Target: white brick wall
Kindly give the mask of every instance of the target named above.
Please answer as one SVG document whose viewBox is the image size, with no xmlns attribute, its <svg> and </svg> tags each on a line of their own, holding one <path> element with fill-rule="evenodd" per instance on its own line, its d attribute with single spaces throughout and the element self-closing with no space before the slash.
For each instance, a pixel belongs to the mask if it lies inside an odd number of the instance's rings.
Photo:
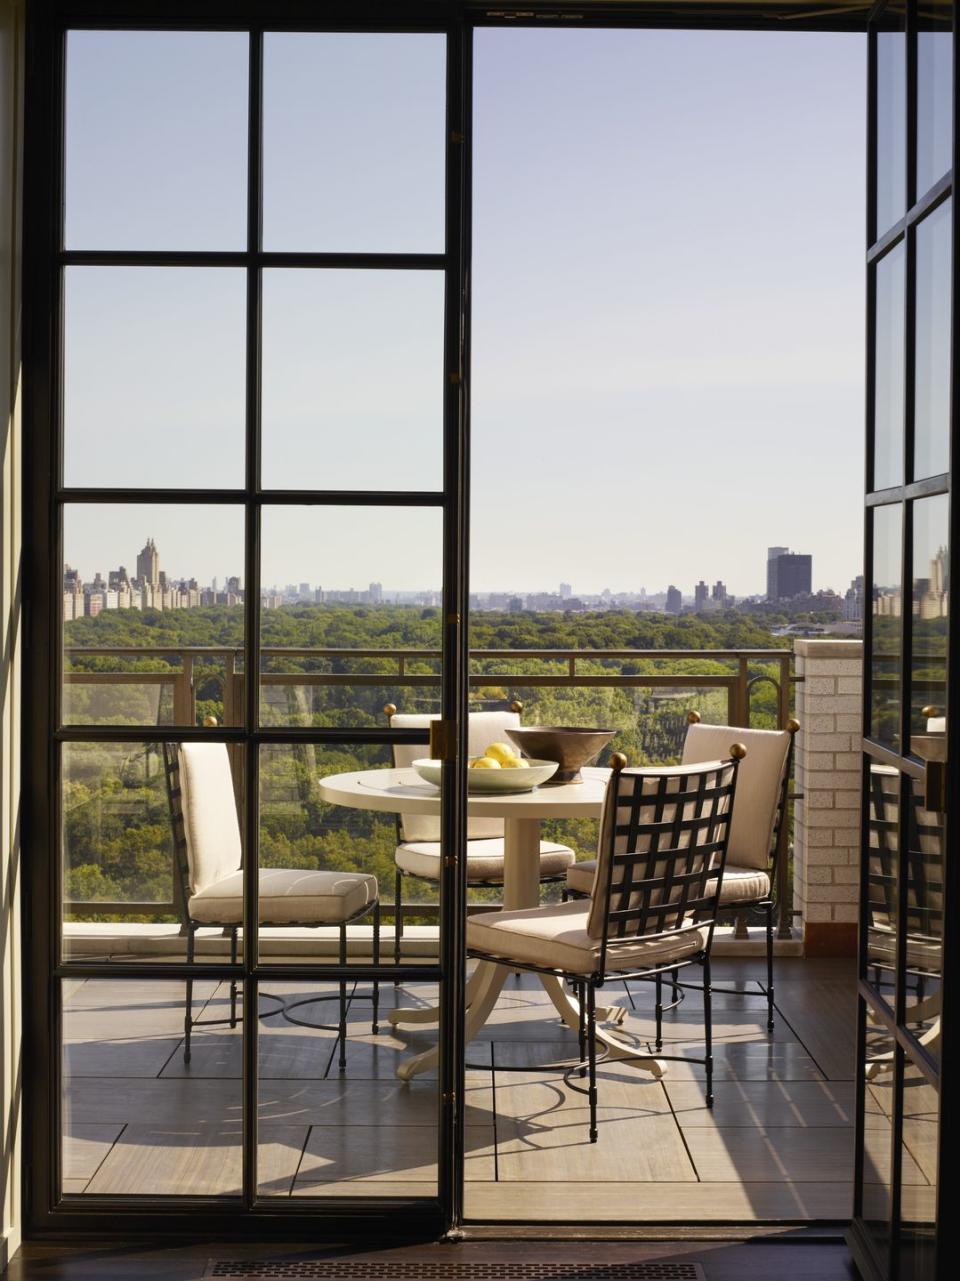
<svg viewBox="0 0 960 1281">
<path fill-rule="evenodd" d="M 796 742 L 796 791 L 804 796 L 795 806 L 794 847 L 794 902 L 805 924 L 849 924 L 857 921 L 861 762 L 859 749 L 861 733 L 862 645 L 860 641 L 800 640 L 795 643 L 796 675 L 803 678 L 796 686 L 796 714 L 801 726 Z"/>
</svg>

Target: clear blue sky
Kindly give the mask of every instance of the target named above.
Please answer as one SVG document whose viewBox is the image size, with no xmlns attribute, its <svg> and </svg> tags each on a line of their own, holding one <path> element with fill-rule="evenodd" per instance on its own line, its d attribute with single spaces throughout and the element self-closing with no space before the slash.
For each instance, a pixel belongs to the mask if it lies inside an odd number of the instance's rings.
<svg viewBox="0 0 960 1281">
<path fill-rule="evenodd" d="M 581 591 L 655 589 L 722 577 L 735 593 L 761 592 L 767 544 L 813 553 L 815 585 L 843 587 L 859 569 L 862 483 L 865 39 L 845 34 L 480 30 L 477 35 L 474 186 L 473 487 L 472 589 L 545 589 L 565 580 Z M 79 248 L 242 248 L 245 234 L 246 41 L 239 34 L 73 33 L 68 44 L 67 245 Z M 265 246 L 280 249 L 431 251 L 442 247 L 443 47 L 437 36 L 268 36 L 265 63 Z M 238 484 L 242 478 L 244 320 L 242 272 L 71 269 L 66 287 L 66 456 L 68 484 Z M 271 485 L 426 488 L 440 483 L 441 295 L 439 278 L 428 273 L 269 272 L 264 283 L 264 480 Z M 266 516 L 262 581 L 410 588 L 439 585 L 439 528 L 435 512 L 315 510 Z M 112 510 L 69 514 L 65 555 L 87 576 L 127 563 L 150 534 L 172 575 L 242 573 L 239 521 L 224 512 Z"/>
</svg>

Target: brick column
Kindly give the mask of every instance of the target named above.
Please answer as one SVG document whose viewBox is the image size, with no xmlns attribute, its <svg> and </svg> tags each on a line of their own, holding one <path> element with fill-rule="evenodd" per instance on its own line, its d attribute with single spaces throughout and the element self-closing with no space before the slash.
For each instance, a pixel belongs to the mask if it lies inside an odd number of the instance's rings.
<svg viewBox="0 0 960 1281">
<path fill-rule="evenodd" d="M 796 744 L 796 791 L 804 797 L 794 805 L 794 906 L 801 914 L 805 955 L 830 956 L 855 955 L 857 934 L 862 712 L 862 642 L 854 640 L 803 640 L 795 642 L 796 675 L 801 678 L 796 687 L 795 711 L 801 725 Z"/>
</svg>

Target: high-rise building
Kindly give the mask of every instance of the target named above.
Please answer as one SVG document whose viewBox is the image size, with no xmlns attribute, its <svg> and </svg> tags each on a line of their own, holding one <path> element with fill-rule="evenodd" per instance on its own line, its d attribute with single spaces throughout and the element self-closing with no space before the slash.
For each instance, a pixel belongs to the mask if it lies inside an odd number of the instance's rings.
<svg viewBox="0 0 960 1281">
<path fill-rule="evenodd" d="M 561 598 L 565 600 L 570 598 L 572 595 L 572 587 L 569 583 L 561 582 L 559 586 L 559 594 Z"/>
<path fill-rule="evenodd" d="M 147 583 L 155 590 L 160 586 L 159 555 L 153 538 L 149 538 L 137 557 L 137 578 Z"/>
<path fill-rule="evenodd" d="M 772 601 L 786 601 L 798 596 L 810 595 L 812 591 L 812 556 L 808 554 L 797 554 L 783 548 L 770 548 L 768 552 L 767 571 L 767 600 Z"/>
<path fill-rule="evenodd" d="M 775 563 L 779 557 L 788 553 L 790 548 L 783 546 L 768 547 L 767 554 L 767 578 L 766 595 L 769 600 L 777 599 L 775 594 L 776 582 L 776 572 Z"/>
<path fill-rule="evenodd" d="M 369 585 L 369 601 L 373 604 L 381 604 L 383 600 L 383 592 L 382 583 L 378 582 L 371 582 Z"/>
<path fill-rule="evenodd" d="M 729 598 L 725 584 L 721 580 L 717 580 L 711 591 L 711 600 L 716 603 L 718 607 L 723 608 L 728 604 Z"/>
<path fill-rule="evenodd" d="M 669 585 L 667 591 L 666 596 L 665 609 L 667 613 L 680 614 L 682 609 L 682 594 L 678 588 L 673 585 Z"/>
<path fill-rule="evenodd" d="M 709 589 L 704 580 L 700 580 L 696 585 L 694 589 L 694 606 L 696 612 L 701 612 L 707 607 L 707 603 L 709 599 Z"/>
</svg>

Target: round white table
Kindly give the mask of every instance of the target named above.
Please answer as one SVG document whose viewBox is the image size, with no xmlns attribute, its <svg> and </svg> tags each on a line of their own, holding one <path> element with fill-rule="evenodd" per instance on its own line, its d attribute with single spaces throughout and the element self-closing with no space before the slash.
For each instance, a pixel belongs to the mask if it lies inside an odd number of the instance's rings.
<svg viewBox="0 0 960 1281">
<path fill-rule="evenodd" d="M 504 819 L 504 877 L 503 906 L 506 911 L 539 906 L 540 821 L 547 818 L 600 818 L 609 769 L 587 768 L 582 771 L 582 782 L 541 787 L 525 793 L 467 794 L 468 816 Z M 423 781 L 414 769 L 378 769 L 320 778 L 319 796 L 328 803 L 373 811 L 440 816 L 439 789 Z M 466 1044 L 483 1028 L 512 969 L 491 962 L 479 962 L 466 986 Z M 563 1021 L 573 1029 L 579 1028 L 580 1009 L 558 977 L 539 973 L 538 977 Z M 597 1037 L 606 1046 L 608 1058 L 627 1057 L 659 1078 L 663 1067 L 653 1058 L 634 1058 L 637 1049 L 597 1028 Z M 401 1061 L 396 1074 L 405 1081 L 436 1066 L 438 1053 L 436 1048 Z M 436 1023 L 439 1016 L 435 1007 L 390 1010 L 388 1017 L 392 1024 Z M 627 1014 L 624 1007 L 614 1006 L 597 1009 L 598 1021 L 620 1024 Z"/>
</svg>

